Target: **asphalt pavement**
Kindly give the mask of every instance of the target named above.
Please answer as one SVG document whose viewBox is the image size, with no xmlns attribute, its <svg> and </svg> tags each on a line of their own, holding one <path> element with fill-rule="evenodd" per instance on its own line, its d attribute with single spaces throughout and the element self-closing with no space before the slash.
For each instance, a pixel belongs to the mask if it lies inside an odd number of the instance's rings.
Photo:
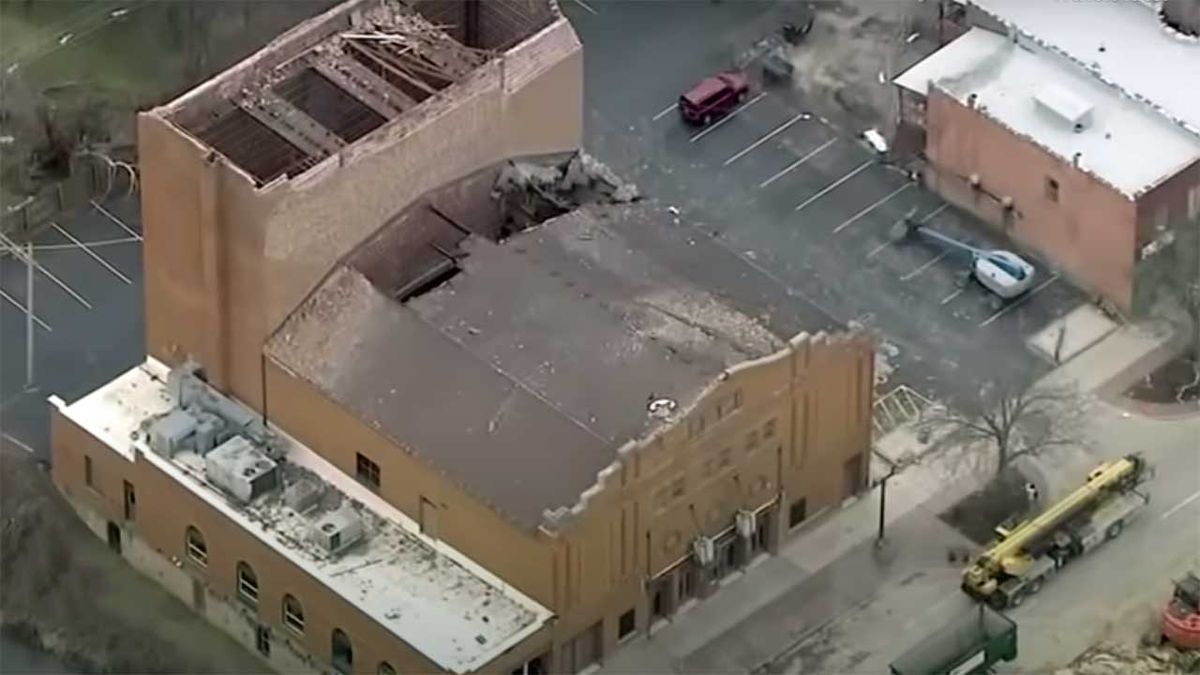
<svg viewBox="0 0 1200 675">
<path fill-rule="evenodd" d="M 1051 673 L 1103 638 L 1133 643 L 1156 625 L 1156 613 L 1170 595 L 1172 580 L 1200 567 L 1200 458 L 1195 451 L 1200 439 L 1200 418 L 1172 421 L 1152 420 L 1131 415 L 1106 404 L 1098 404 L 1092 418 L 1093 452 L 1066 470 L 1063 480 L 1077 486 L 1094 463 L 1139 450 L 1155 468 L 1154 477 L 1142 488 L 1151 502 L 1116 540 L 1107 542 L 1065 568 L 1020 607 L 1006 612 L 1018 625 L 1019 656 L 1015 662 L 1001 666 L 1001 673 Z M 833 620 L 815 629 L 772 663 L 771 671 L 794 673 L 882 673 L 896 656 L 970 608 L 970 600 L 957 590 L 958 566 L 944 575 L 928 574 L 911 586 L 895 585 L 882 588 L 866 602 L 833 614 Z M 908 515 L 910 519 L 931 518 L 925 509 Z M 918 539 L 912 545 L 931 546 L 937 543 Z"/>
<path fill-rule="evenodd" d="M 29 312 L 28 269 L 24 254 L 0 253 L 0 434 L 48 460 L 49 412 L 46 397 L 53 393 L 72 401 L 144 358 L 141 239 L 137 197 L 121 195 L 83 208 L 63 217 L 40 232 L 33 242 L 33 313 Z M 28 378 L 28 321 L 33 320 L 33 380 Z"/>
<path fill-rule="evenodd" d="M 1038 280 L 1026 295 L 1004 302 L 969 278 L 969 257 L 923 240 L 895 236 L 896 225 L 910 212 L 934 229 L 984 247 L 1007 246 L 994 231 L 916 185 L 855 136 L 839 132 L 837 120 L 824 120 L 807 108 L 804 93 L 791 86 L 767 87 L 760 83 L 739 109 L 707 129 L 685 125 L 673 107 L 675 97 L 702 77 L 725 68 L 754 41 L 779 27 L 772 2 L 689 3 L 684 11 L 672 3 L 615 1 L 589 4 L 563 3 L 585 45 L 587 145 L 595 155 L 638 184 L 645 194 L 681 209 L 684 221 L 720 241 L 787 291 L 798 314 L 825 316 L 811 330 L 856 323 L 878 332 L 893 371 L 890 385 L 905 384 L 933 399 L 973 395 L 979 382 L 1001 376 L 1029 383 L 1048 371 L 1050 365 L 1026 348 L 1027 337 L 1086 299 L 1041 261 Z"/>
</svg>

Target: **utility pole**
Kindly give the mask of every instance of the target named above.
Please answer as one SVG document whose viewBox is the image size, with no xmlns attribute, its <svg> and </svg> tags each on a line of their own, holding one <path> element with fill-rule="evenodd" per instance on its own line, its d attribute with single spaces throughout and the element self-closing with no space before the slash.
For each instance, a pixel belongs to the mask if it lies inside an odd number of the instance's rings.
<svg viewBox="0 0 1200 675">
<path fill-rule="evenodd" d="M 26 392 L 35 390 L 34 379 L 34 328 L 33 324 L 34 308 L 33 244 L 31 239 L 27 242 L 26 279 L 26 301 L 27 305 L 26 334 L 27 355 L 26 362 Z"/>
</svg>

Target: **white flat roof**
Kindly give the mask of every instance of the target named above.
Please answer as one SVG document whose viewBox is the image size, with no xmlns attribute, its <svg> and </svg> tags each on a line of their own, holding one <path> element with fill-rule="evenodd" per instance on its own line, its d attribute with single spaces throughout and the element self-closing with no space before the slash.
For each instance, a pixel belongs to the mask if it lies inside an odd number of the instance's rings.
<svg viewBox="0 0 1200 675">
<path fill-rule="evenodd" d="M 152 358 L 68 406 L 54 396 L 50 400 L 64 415 L 131 461 L 149 461 L 277 553 L 296 565 L 445 670 L 461 673 L 477 670 L 542 627 L 553 616 L 551 611 L 508 585 L 458 551 L 420 533 L 418 525 L 387 502 L 275 427 L 271 427 L 284 441 L 287 449 L 284 461 L 311 472 L 354 504 L 362 517 L 367 537 L 339 556 L 331 557 L 307 541 L 312 520 L 284 505 L 278 494 L 261 496 L 246 506 L 237 505 L 225 493 L 205 480 L 202 456 L 182 451 L 169 460 L 150 451 L 140 427 L 146 418 L 168 412 L 174 404 L 165 387 L 167 368 Z"/>
<path fill-rule="evenodd" d="M 1079 154 L 1079 167 L 1132 199 L 1200 158 L 1200 139 L 1141 104 L 1127 98 L 1057 56 L 1032 46 L 1018 45 L 1003 36 L 981 28 L 974 28 L 897 77 L 895 85 L 926 95 L 932 82 L 966 105 L 971 94 L 976 95 L 976 107 L 986 115 L 1069 163 Z M 1084 126 L 1078 132 L 1071 120 L 1082 115 Z M 1073 3 L 1050 2 L 1048 6 Z"/>
<path fill-rule="evenodd" d="M 1184 126 L 1193 134 L 1200 136 L 1200 40 L 1180 35 L 1162 24 L 1158 15 L 1159 2 L 1140 0 L 1083 1 L 1077 0 L 970 0 L 975 6 L 1042 45 L 1066 55 L 1100 79 L 1149 104 L 1170 119 Z"/>
</svg>

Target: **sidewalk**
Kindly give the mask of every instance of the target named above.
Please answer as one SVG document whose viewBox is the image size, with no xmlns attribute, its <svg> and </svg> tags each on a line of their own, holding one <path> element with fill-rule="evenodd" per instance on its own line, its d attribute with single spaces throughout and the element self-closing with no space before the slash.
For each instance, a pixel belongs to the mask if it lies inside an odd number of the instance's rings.
<svg viewBox="0 0 1200 675">
<path fill-rule="evenodd" d="M 874 546 L 878 528 L 879 494 L 877 489 L 835 513 L 819 519 L 783 546 L 777 555 L 752 566 L 710 598 L 679 615 L 652 636 L 627 645 L 606 661 L 601 673 L 700 673 L 774 670 L 770 664 L 797 645 L 809 633 L 856 606 L 860 606 L 884 586 L 940 583 L 958 574 L 958 565 L 947 565 L 946 549 L 971 545 L 967 539 L 936 518 L 936 512 L 973 488 L 968 483 L 948 491 L 953 469 L 933 461 L 913 465 L 888 481 L 885 520 L 888 545 L 881 551 Z M 911 428 L 900 427 L 877 442 L 882 455 L 901 456 L 913 452 L 907 445 L 916 441 Z"/>
<path fill-rule="evenodd" d="M 750 568 L 714 596 L 678 616 L 651 637 L 636 640 L 605 661 L 602 673 L 818 672 L 882 672 L 895 645 L 915 642 L 932 626 L 941 624 L 970 603 L 956 588 L 962 564 L 948 562 L 947 550 L 973 544 L 937 518 L 936 514 L 978 486 L 978 476 L 961 475 L 961 463 L 949 464 L 934 456 L 905 467 L 888 482 L 886 508 L 887 545 L 879 550 L 874 544 L 878 526 L 879 488 L 847 507 L 822 519 L 783 546 L 778 555 Z M 1073 350 L 1069 360 L 1039 382 L 1048 386 L 1074 386 L 1087 395 L 1148 359 L 1169 339 L 1169 334 L 1128 326 L 1109 331 L 1084 349 Z M 1098 458 L 1078 450 L 1038 459 L 1039 469 L 1054 484 L 1066 484 Z M 893 461 L 914 457 L 922 451 L 912 429 L 902 426 L 877 441 L 877 453 Z M 1111 407 L 1098 403 L 1101 417 L 1115 414 Z M 854 634 L 854 639 L 837 639 L 846 630 Z"/>
</svg>

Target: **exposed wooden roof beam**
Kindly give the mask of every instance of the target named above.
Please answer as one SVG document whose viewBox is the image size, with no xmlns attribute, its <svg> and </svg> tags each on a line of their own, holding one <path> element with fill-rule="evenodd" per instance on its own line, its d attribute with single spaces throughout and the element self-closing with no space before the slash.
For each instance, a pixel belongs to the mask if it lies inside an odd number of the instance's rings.
<svg viewBox="0 0 1200 675">
<path fill-rule="evenodd" d="M 405 110 L 416 105 L 416 101 L 397 89 L 384 79 L 353 58 L 332 56 L 330 57 L 313 59 L 311 65 L 314 70 L 336 84 L 359 101 L 387 119 L 395 118 Z"/>
<path fill-rule="evenodd" d="M 343 140 L 284 99 L 268 89 L 260 89 L 254 93 L 243 97 L 237 102 L 240 107 L 260 122 L 308 154 L 315 157 L 325 157 L 336 153 L 346 144 Z"/>
</svg>

